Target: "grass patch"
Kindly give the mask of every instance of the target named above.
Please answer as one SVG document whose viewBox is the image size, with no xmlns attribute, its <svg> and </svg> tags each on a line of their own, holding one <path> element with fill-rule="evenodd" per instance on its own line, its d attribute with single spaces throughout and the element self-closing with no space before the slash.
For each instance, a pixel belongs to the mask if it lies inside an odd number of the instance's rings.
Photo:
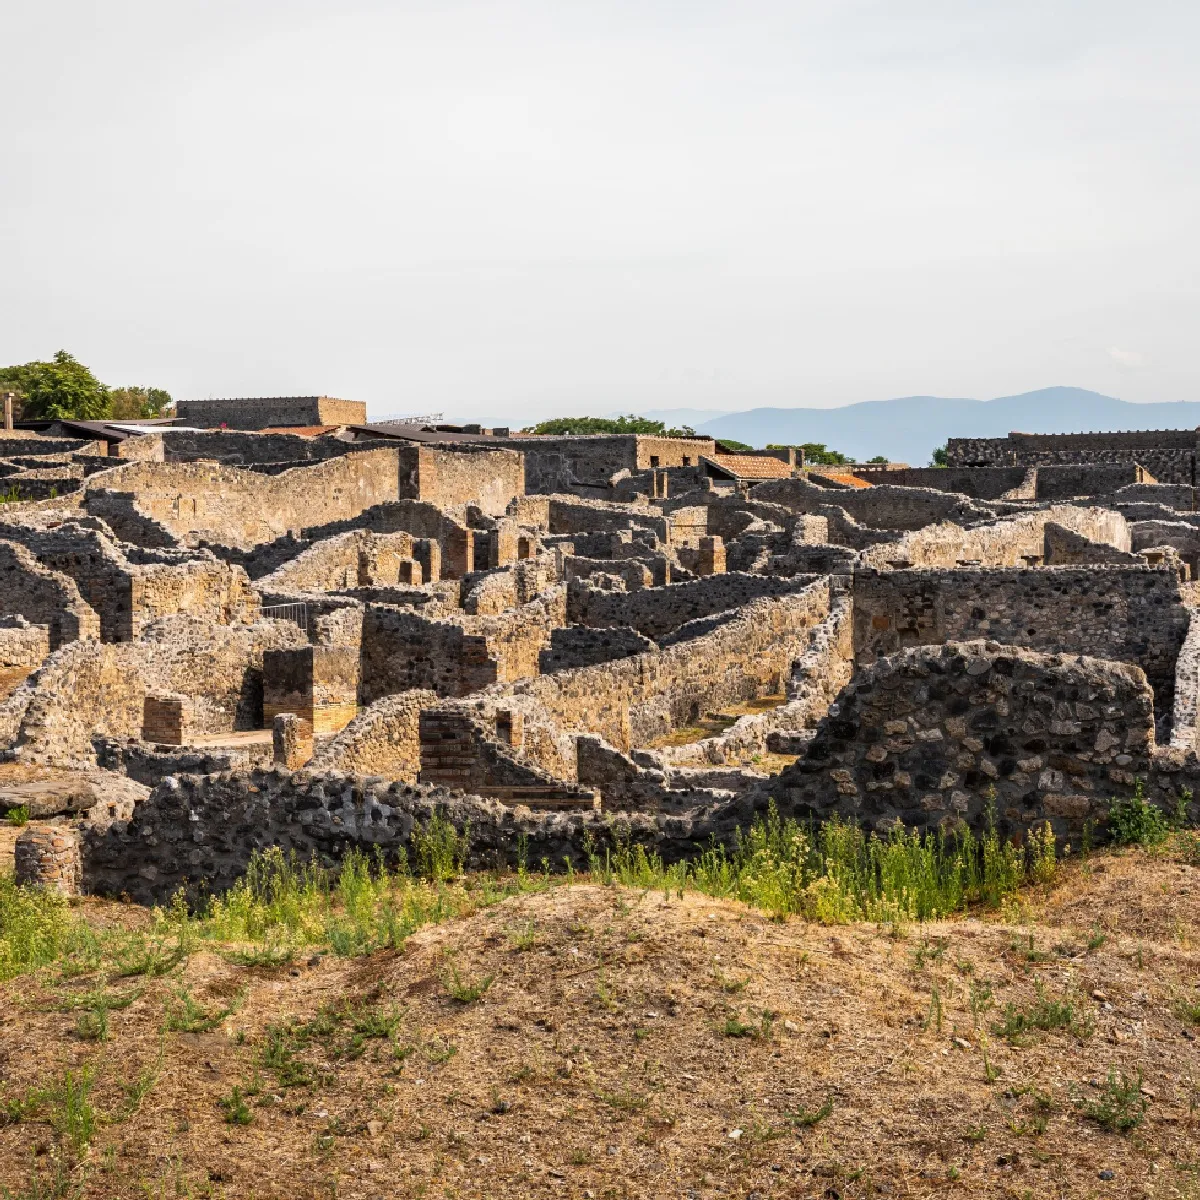
<svg viewBox="0 0 1200 1200">
<path fill-rule="evenodd" d="M 1017 1042 L 1031 1032 L 1066 1029 L 1080 1038 L 1090 1036 L 1092 1029 L 1092 1020 L 1089 1014 L 1079 1015 L 1072 1000 L 1048 998 L 1039 985 L 1037 1000 L 1028 1008 L 1019 1008 L 1010 1002 L 1005 1007 L 1002 1020 L 993 1026 L 993 1033 L 1011 1042 Z"/>
<path fill-rule="evenodd" d="M 1110 1132 L 1127 1133 L 1137 1127 L 1143 1120 L 1147 1106 L 1147 1102 L 1141 1091 L 1143 1077 L 1140 1070 L 1134 1078 L 1126 1076 L 1124 1071 L 1118 1072 L 1111 1068 L 1098 1100 L 1083 1102 L 1083 1114 Z"/>
<path fill-rule="evenodd" d="M 1046 882 L 1055 870 L 1054 838 L 1048 827 L 1032 833 L 1023 849 L 1001 839 L 992 822 L 984 835 L 897 830 L 885 837 L 865 832 L 856 824 L 835 819 L 814 828 L 780 816 L 772 803 L 766 815 L 738 834 L 731 849 L 716 845 L 693 860 L 666 866 L 660 857 L 615 835 L 616 846 L 601 854 L 589 847 L 590 874 L 601 882 L 681 894 L 685 890 L 738 900 L 781 916 L 794 914 L 829 924 L 868 920 L 880 923 L 938 919 L 976 903 L 995 906 L 1027 882 Z"/>
</svg>

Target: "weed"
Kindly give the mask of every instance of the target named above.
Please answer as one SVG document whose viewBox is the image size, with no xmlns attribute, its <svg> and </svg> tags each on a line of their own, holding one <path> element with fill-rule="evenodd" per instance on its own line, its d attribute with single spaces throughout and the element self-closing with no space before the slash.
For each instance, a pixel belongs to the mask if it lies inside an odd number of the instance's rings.
<svg viewBox="0 0 1200 1200">
<path fill-rule="evenodd" d="M 30 818 L 30 811 L 27 805 L 19 805 L 9 809 L 6 815 L 5 819 L 7 823 L 13 826 L 22 827 L 27 824 Z"/>
<path fill-rule="evenodd" d="M 1148 1104 L 1141 1091 L 1143 1077 L 1140 1070 L 1135 1077 L 1127 1077 L 1123 1070 L 1119 1073 L 1110 1068 L 1105 1085 L 1098 1100 L 1083 1102 L 1083 1112 L 1088 1118 L 1095 1121 L 1108 1131 L 1126 1133 L 1137 1127 L 1143 1119 Z"/>
<path fill-rule="evenodd" d="M 923 968 L 927 961 L 940 962 L 944 956 L 947 943 L 943 940 L 930 941 L 926 936 L 913 955 L 914 964 L 918 969 Z"/>
<path fill-rule="evenodd" d="M 485 976 L 477 980 L 462 977 L 455 966 L 443 978 L 443 984 L 449 996 L 454 1000 L 462 1004 L 469 1004 L 478 1001 L 489 989 L 495 978 L 494 974 Z"/>
<path fill-rule="evenodd" d="M 829 1095 L 817 1109 L 809 1110 L 802 1108 L 794 1112 L 785 1113 L 786 1119 L 794 1126 L 798 1128 L 814 1127 L 831 1115 L 834 1107 L 833 1095 Z"/>
<path fill-rule="evenodd" d="M 253 1115 L 246 1103 L 240 1088 L 235 1085 L 228 1097 L 218 1099 L 218 1105 L 224 1113 L 224 1119 L 227 1124 L 244 1126 L 250 1124 L 253 1119 Z"/>
<path fill-rule="evenodd" d="M 963 1135 L 964 1140 L 975 1144 L 982 1143 L 986 1138 L 988 1131 L 986 1124 L 979 1124 L 968 1128 Z"/>
<path fill-rule="evenodd" d="M 760 1029 L 757 1025 L 743 1022 L 736 1016 L 729 1016 L 721 1029 L 722 1034 L 727 1037 L 736 1038 L 755 1038 L 760 1036 Z"/>
<path fill-rule="evenodd" d="M 444 1064 L 458 1053 L 458 1047 L 445 1039 L 425 1042 L 421 1047 L 424 1055 L 429 1063 L 436 1065 Z"/>
<path fill-rule="evenodd" d="M 750 975 L 742 979 L 725 976 L 718 968 L 715 972 L 718 983 L 722 991 L 729 994 L 741 993 L 751 981 Z"/>
<path fill-rule="evenodd" d="M 65 900 L 50 890 L 17 885 L 10 876 L 0 876 L 0 981 L 53 962 L 68 948 L 71 932 L 71 921 Z"/>
<path fill-rule="evenodd" d="M 935 1026 L 938 1033 L 942 1033 L 943 1023 L 943 1005 L 938 987 L 936 982 L 932 985 L 930 1004 L 922 1027 L 928 1030 L 931 1026 Z"/>
<path fill-rule="evenodd" d="M 1108 825 L 1113 841 L 1122 845 L 1156 846 L 1166 841 L 1171 827 L 1166 813 L 1157 805 L 1145 798 L 1142 780 L 1137 779 L 1133 797 L 1122 800 L 1115 800 L 1111 803 L 1108 816 Z"/>
<path fill-rule="evenodd" d="M 1108 940 L 1106 932 L 1105 934 L 1097 923 L 1093 929 L 1086 942 L 1086 953 L 1093 953 L 1100 949 Z"/>
<path fill-rule="evenodd" d="M 619 1091 L 609 1091 L 599 1090 L 595 1093 L 598 1098 L 615 1110 L 628 1114 L 638 1112 L 645 1108 L 649 1102 L 649 1097 L 635 1092 L 626 1086 Z"/>
<path fill-rule="evenodd" d="M 1002 1022 L 993 1026 L 993 1032 L 1009 1041 L 1016 1042 L 1029 1032 L 1036 1030 L 1047 1031 L 1065 1027 L 1079 1037 L 1091 1036 L 1092 1026 L 1090 1015 L 1077 1016 L 1072 1000 L 1056 1000 L 1047 997 L 1039 984 L 1037 1000 L 1028 1009 L 1019 1009 L 1011 1002 L 1005 1006 Z"/>
<path fill-rule="evenodd" d="M 1175 1009 L 1177 1015 L 1182 1019 L 1195 1024 L 1200 1024 L 1200 1001 L 1192 1001 L 1182 998 L 1176 1002 Z"/>
<path fill-rule="evenodd" d="M 981 1015 L 994 1006 L 993 993 L 991 985 L 985 982 L 972 979 L 970 983 L 969 994 L 969 1004 L 973 1019 L 973 1027 L 978 1030 L 980 1022 Z"/>
<path fill-rule="evenodd" d="M 174 1032 L 200 1033 L 209 1031 L 217 1027 L 240 1006 L 240 996 L 230 1005 L 218 1010 L 208 1011 L 195 1001 L 189 989 L 185 987 L 179 989 L 168 1002 L 164 1029 Z"/>
<path fill-rule="evenodd" d="M 537 940 L 536 928 L 533 922 L 529 921 L 521 929 L 510 931 L 508 935 L 510 945 L 515 951 L 526 952 L 531 950 L 535 947 Z"/>
<path fill-rule="evenodd" d="M 79 1012 L 76 1018 L 76 1034 L 84 1040 L 102 1042 L 107 1041 L 109 1036 L 108 1010 L 105 1006 Z"/>
<path fill-rule="evenodd" d="M 985 1082 L 990 1083 L 994 1082 L 999 1078 L 1000 1072 L 998 1068 L 991 1064 L 988 1052 L 987 1038 L 984 1034 L 980 1040 L 984 1072 Z"/>
<path fill-rule="evenodd" d="M 94 1080 L 91 1067 L 85 1066 L 77 1074 L 69 1070 L 65 1074 L 63 1081 L 55 1093 L 58 1111 L 55 1123 L 60 1132 L 71 1143 L 77 1154 L 81 1154 L 91 1142 L 97 1126 L 97 1115 L 90 1102 L 90 1094 Z"/>
</svg>

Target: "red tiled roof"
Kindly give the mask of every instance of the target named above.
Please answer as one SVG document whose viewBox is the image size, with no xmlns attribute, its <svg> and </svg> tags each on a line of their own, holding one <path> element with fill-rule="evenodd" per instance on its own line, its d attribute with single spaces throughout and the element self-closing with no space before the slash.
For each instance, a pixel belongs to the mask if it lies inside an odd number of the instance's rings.
<svg viewBox="0 0 1200 1200">
<path fill-rule="evenodd" d="M 767 456 L 727 454 L 714 454 L 709 456 L 703 456 L 705 461 L 713 463 L 738 478 L 749 479 L 779 479 L 792 477 L 792 470 L 787 463 L 779 459 Z"/>
<path fill-rule="evenodd" d="M 855 475 L 833 469 L 825 469 L 809 468 L 808 473 L 817 478 L 813 481 L 819 484 L 822 479 L 828 479 L 860 489 L 874 486 L 873 484 Z"/>
</svg>

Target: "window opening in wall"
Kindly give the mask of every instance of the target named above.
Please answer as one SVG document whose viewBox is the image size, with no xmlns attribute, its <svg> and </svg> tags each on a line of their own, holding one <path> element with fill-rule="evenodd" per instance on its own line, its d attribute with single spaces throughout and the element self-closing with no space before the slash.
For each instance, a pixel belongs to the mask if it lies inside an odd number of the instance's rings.
<svg viewBox="0 0 1200 1200">
<path fill-rule="evenodd" d="M 650 468 L 658 468 L 660 464 L 659 456 L 653 454 L 650 458 Z"/>
<path fill-rule="evenodd" d="M 692 465 L 690 456 L 684 455 L 682 459 L 682 465 L 687 467 Z"/>
</svg>

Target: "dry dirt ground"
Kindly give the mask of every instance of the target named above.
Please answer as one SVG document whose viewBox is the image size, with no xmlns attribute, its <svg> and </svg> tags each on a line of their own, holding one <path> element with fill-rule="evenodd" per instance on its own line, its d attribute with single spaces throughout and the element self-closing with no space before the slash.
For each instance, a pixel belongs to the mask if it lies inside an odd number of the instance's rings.
<svg viewBox="0 0 1200 1200">
<path fill-rule="evenodd" d="M 1200 1197 L 1200 1056 L 1186 1006 L 1200 1004 L 1200 869 L 1131 851 L 1060 869 L 1054 889 L 1027 894 L 1025 911 L 901 929 L 780 922 L 733 903 L 579 884 L 521 897 L 412 936 L 405 950 L 347 961 L 327 954 L 273 969 L 232 965 L 213 951 L 196 952 L 170 977 L 109 983 L 114 989 L 146 988 L 128 1008 L 111 1013 L 108 1042 L 83 1041 L 63 998 L 96 980 L 60 981 L 52 970 L 0 986 L 0 1100 L 13 1101 L 32 1087 L 91 1064 L 100 1123 L 82 1163 L 71 1169 L 84 1197 L 730 1197 Z M 62 1135 L 31 1117 L 0 1127 L 0 1183 L 24 1198 L 61 1152 Z M 1103 1099 L 1109 1070 L 1143 1076 L 1144 1117 L 1130 1132 L 1109 1132 L 1087 1110 Z M 993 1031 L 1008 1005 L 1027 1013 L 1040 999 L 1071 1002 L 1074 1027 L 1032 1031 L 1012 1041 Z M 207 1012 L 237 1008 L 207 1033 L 164 1032 L 164 1016 L 183 985 Z M 95 920 L 138 920 L 118 905 L 85 902 Z M 126 1089 L 144 1072 L 155 1081 L 138 1105 Z"/>
</svg>

